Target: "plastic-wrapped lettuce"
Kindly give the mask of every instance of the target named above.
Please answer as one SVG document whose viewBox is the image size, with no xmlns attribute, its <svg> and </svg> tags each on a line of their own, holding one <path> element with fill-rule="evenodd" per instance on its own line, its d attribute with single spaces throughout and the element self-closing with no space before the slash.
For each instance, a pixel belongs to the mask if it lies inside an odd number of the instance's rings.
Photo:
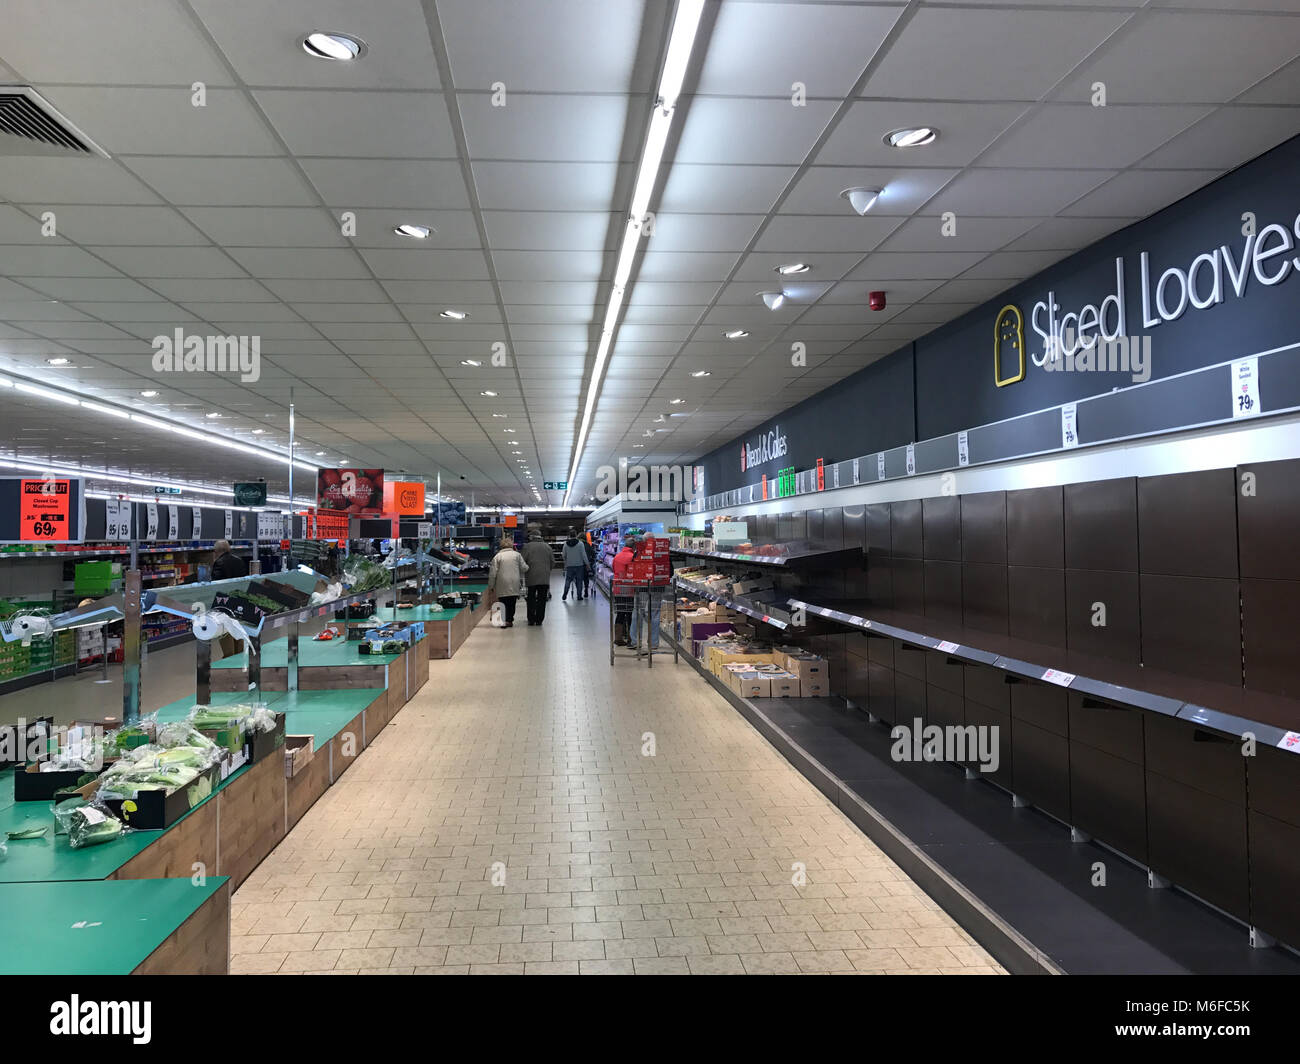
<svg viewBox="0 0 1300 1064">
<path fill-rule="evenodd" d="M 246 733 L 269 733 L 275 730 L 277 721 L 275 715 L 267 706 L 258 706 L 248 717 L 245 726 Z"/>
<path fill-rule="evenodd" d="M 92 805 L 84 805 L 71 811 L 67 817 L 69 841 L 70 846 L 75 849 L 101 844 L 115 840 L 128 830 L 121 821 L 105 810 Z"/>
<path fill-rule="evenodd" d="M 55 804 L 53 808 L 56 835 L 67 835 L 69 831 L 69 824 L 71 815 L 74 811 L 83 807 L 87 804 L 85 799 L 79 796 L 66 799 Z"/>
<path fill-rule="evenodd" d="M 223 730 L 243 721 L 253 713 L 256 707 L 250 704 L 237 703 L 220 706 L 194 705 L 186 721 L 194 728 L 203 731 Z"/>
<path fill-rule="evenodd" d="M 216 744 L 200 732 L 187 719 L 163 724 L 158 730 L 158 745 L 164 748 L 186 747 L 199 748 L 216 748 Z"/>
</svg>

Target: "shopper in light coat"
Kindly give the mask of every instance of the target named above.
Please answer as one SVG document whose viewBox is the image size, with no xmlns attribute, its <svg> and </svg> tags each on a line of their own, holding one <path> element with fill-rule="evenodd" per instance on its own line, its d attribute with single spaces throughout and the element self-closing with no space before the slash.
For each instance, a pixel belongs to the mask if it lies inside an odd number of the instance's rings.
<svg viewBox="0 0 1300 1064">
<path fill-rule="evenodd" d="M 494 556 L 490 565 L 488 579 L 488 589 L 496 593 L 496 598 L 504 604 L 506 627 L 512 627 L 513 623 L 517 597 L 523 593 L 528 566 L 522 555 L 515 550 L 513 540 L 504 540 L 500 551 Z"/>
<path fill-rule="evenodd" d="M 586 598 L 586 578 L 588 567 L 588 557 L 585 545 L 578 537 L 576 530 L 571 528 L 562 549 L 565 579 L 562 601 L 566 600 L 572 586 L 576 598 L 581 600 Z"/>
<path fill-rule="evenodd" d="M 521 553 L 526 564 L 527 606 L 529 625 L 540 625 L 544 622 L 551 572 L 554 562 L 551 546 L 543 540 L 540 531 L 531 530 Z"/>
</svg>

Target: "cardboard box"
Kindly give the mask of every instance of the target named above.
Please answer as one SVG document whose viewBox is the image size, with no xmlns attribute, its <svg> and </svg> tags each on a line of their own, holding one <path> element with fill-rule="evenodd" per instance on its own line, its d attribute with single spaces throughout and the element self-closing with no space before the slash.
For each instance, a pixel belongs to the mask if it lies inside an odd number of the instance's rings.
<svg viewBox="0 0 1300 1064">
<path fill-rule="evenodd" d="M 29 763 L 24 767 L 16 768 L 13 774 L 14 782 L 14 802 L 52 800 L 56 792 L 75 788 L 80 778 L 93 770 L 83 769 L 40 772 L 40 763 Z"/>
<path fill-rule="evenodd" d="M 140 791 L 133 799 L 105 799 L 104 804 L 116 816 L 131 827 L 139 829 L 160 829 L 168 827 L 213 794 L 223 778 L 219 764 L 204 771 L 192 784 L 177 788 L 169 793 L 162 791 Z M 205 789 L 199 781 L 205 777 L 208 785 Z"/>
<path fill-rule="evenodd" d="M 286 717 L 285 713 L 275 713 L 276 727 L 269 733 L 256 732 L 248 736 L 245 745 L 249 764 L 254 764 L 275 753 L 283 747 L 285 741 Z"/>
<path fill-rule="evenodd" d="M 775 585 L 771 579 L 765 577 L 735 582 L 732 586 L 733 593 L 739 595 L 748 595 L 760 591 L 773 589 Z"/>
<path fill-rule="evenodd" d="M 797 653 L 787 653 L 783 655 L 783 663 L 787 671 L 791 672 L 802 680 L 820 679 L 824 682 L 827 676 L 827 662 L 824 658 L 803 652 Z"/>
<path fill-rule="evenodd" d="M 769 653 L 746 652 L 717 646 L 710 648 L 708 666 L 715 676 L 722 678 L 724 665 L 733 663 L 751 666 L 773 663 L 773 656 Z"/>
<path fill-rule="evenodd" d="M 771 696 L 771 681 L 762 673 L 754 669 L 742 668 L 732 668 L 727 675 L 727 682 L 729 687 L 742 698 L 766 698 Z"/>
<path fill-rule="evenodd" d="M 824 679 L 801 679 L 799 683 L 799 697 L 805 698 L 820 697 L 825 697 L 829 695 L 829 683 Z"/>
<path fill-rule="evenodd" d="M 780 673 L 769 674 L 771 685 L 771 697 L 775 698 L 796 697 L 801 697 L 800 681 L 797 677 L 783 669 Z"/>
<path fill-rule="evenodd" d="M 284 744 L 285 774 L 286 778 L 292 778 L 302 771 L 314 758 L 314 735 L 284 735 Z"/>
</svg>

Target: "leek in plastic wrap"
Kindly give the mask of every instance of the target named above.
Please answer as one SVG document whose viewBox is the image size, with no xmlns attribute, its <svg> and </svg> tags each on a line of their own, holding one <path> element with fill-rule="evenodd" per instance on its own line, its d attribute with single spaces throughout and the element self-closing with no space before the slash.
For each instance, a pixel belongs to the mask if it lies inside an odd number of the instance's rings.
<svg viewBox="0 0 1300 1064">
<path fill-rule="evenodd" d="M 277 723 L 275 715 L 267 706 L 258 706 L 248 717 L 245 726 L 246 732 L 268 734 L 274 731 Z"/>
<path fill-rule="evenodd" d="M 216 749 L 216 744 L 197 730 L 189 720 L 165 723 L 158 730 L 158 745 L 164 748 L 187 747 Z"/>
<path fill-rule="evenodd" d="M 222 730 L 232 726 L 250 716 L 255 710 L 254 705 L 238 703 L 221 706 L 210 706 L 197 704 L 191 709 L 188 719 L 189 724 L 196 729 L 207 731 Z"/>
<path fill-rule="evenodd" d="M 90 805 L 85 805 L 71 811 L 68 817 L 69 845 L 74 849 L 106 843 L 118 838 L 127 830 L 120 820 L 105 811 Z"/>
</svg>

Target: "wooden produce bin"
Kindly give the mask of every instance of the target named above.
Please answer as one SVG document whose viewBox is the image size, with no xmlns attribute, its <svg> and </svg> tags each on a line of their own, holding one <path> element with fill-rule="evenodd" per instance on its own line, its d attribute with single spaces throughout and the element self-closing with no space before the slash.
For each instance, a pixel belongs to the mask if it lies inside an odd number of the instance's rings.
<svg viewBox="0 0 1300 1064">
<path fill-rule="evenodd" d="M 265 757 L 229 783 L 216 797 L 220 803 L 218 873 L 230 878 L 232 888 L 236 889 L 285 836 L 285 788 L 284 763 L 282 755 Z"/>
<path fill-rule="evenodd" d="M 230 937 L 230 897 L 232 883 L 226 882 L 142 962 L 131 974 L 139 975 L 229 975 Z"/>
</svg>

